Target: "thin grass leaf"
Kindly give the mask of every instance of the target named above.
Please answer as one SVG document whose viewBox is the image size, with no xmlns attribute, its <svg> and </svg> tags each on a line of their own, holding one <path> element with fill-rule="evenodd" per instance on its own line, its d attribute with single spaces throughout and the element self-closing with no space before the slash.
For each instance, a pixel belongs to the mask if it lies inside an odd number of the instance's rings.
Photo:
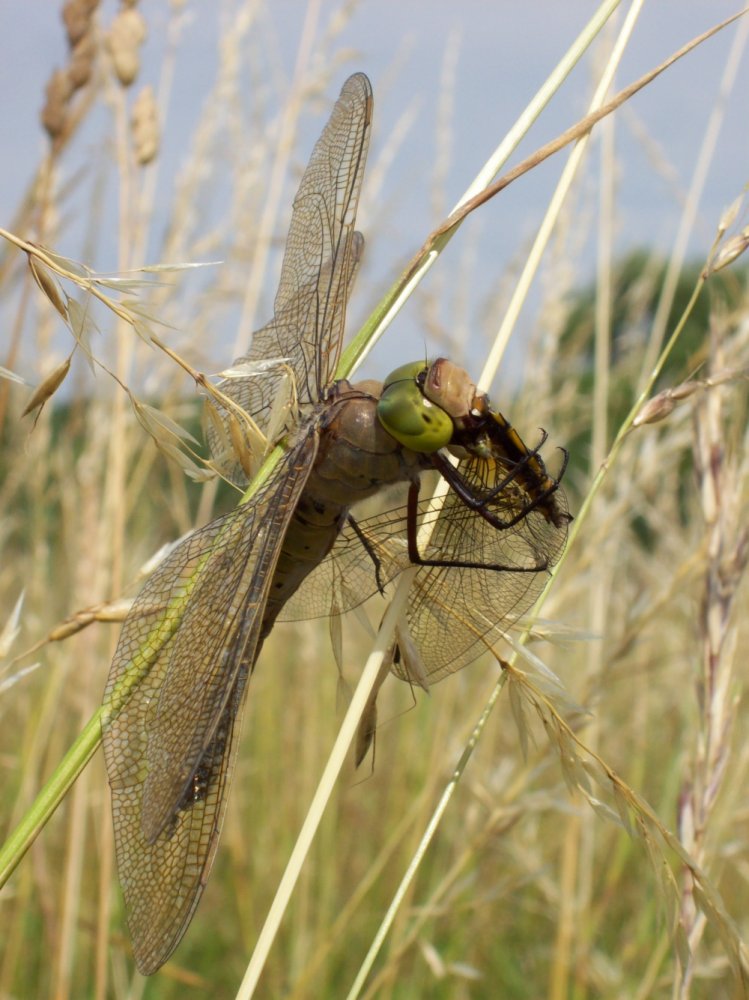
<svg viewBox="0 0 749 1000">
<path fill-rule="evenodd" d="M 481 971 L 475 967 L 463 962 L 451 962 L 446 966 L 448 974 L 452 975 L 458 978 L 477 982 L 483 980 L 485 977 Z"/>
<path fill-rule="evenodd" d="M 612 823 L 618 827 L 624 827 L 617 812 L 601 799 L 591 794 L 586 793 L 584 789 L 581 789 L 588 803 L 597 815 L 604 820 Z"/>
<path fill-rule="evenodd" d="M 676 885 L 671 868 L 660 846 L 658 833 L 649 818 L 638 811 L 636 826 L 639 838 L 645 847 L 651 868 L 655 875 L 660 889 L 659 896 L 665 908 L 663 913 L 667 913 L 671 907 L 678 905 L 679 891 Z"/>
<path fill-rule="evenodd" d="M 6 694 L 9 690 L 15 686 L 26 677 L 37 670 L 41 666 L 41 662 L 37 661 L 9 675 L 0 682 L 0 695 Z"/>
<path fill-rule="evenodd" d="M 197 482 L 206 482 L 214 478 L 213 473 L 197 463 L 179 447 L 171 442 L 154 438 L 156 446 L 163 455 L 172 461 L 190 478 Z"/>
<path fill-rule="evenodd" d="M 528 759 L 529 738 L 532 739 L 532 735 L 529 731 L 522 688 L 515 680 L 514 671 L 509 676 L 508 692 L 510 707 L 518 735 L 521 753 L 524 760 Z"/>
<path fill-rule="evenodd" d="M 634 838 L 635 834 L 631 820 L 631 809 L 629 801 L 618 783 L 614 781 L 612 784 L 612 793 L 616 809 L 621 823 L 629 835 Z"/>
<path fill-rule="evenodd" d="M 31 387 L 31 383 L 20 375 L 0 365 L 0 378 L 4 378 L 10 381 L 29 387 Z"/>
<path fill-rule="evenodd" d="M 705 916 L 709 924 L 718 935 L 733 966 L 737 979 L 745 984 L 749 981 L 747 972 L 746 953 L 739 929 L 726 911 L 721 901 L 715 898 L 713 894 L 702 884 L 700 879 L 694 879 L 692 886 L 692 892 L 695 903 Z"/>
<path fill-rule="evenodd" d="M 343 639 L 341 615 L 338 611 L 335 600 L 331 608 L 331 613 L 328 620 L 328 631 L 330 644 L 337 670 L 339 675 L 343 675 Z"/>
<path fill-rule="evenodd" d="M 67 272 L 72 276 L 81 280 L 84 285 L 90 282 L 92 273 L 90 268 L 83 264 L 71 258 L 66 257 L 61 254 L 42 245 L 38 245 L 40 250 L 43 251 L 44 255 L 62 271 Z"/>
<path fill-rule="evenodd" d="M 184 262 L 150 265 L 144 266 L 132 269 L 136 273 L 147 273 L 176 272 L 211 267 L 216 267 L 224 264 L 224 260 L 213 260 L 215 261 L 193 262 Z"/>
<path fill-rule="evenodd" d="M 444 979 L 447 974 L 447 968 L 441 956 L 434 945 L 429 941 L 419 940 L 419 947 L 425 962 L 435 979 L 440 980 Z"/>
<path fill-rule="evenodd" d="M 692 956 L 688 938 L 685 929 L 678 919 L 676 919 L 672 936 L 679 964 L 682 971 L 687 969 L 691 961 Z"/>
<path fill-rule="evenodd" d="M 606 792 L 610 791 L 611 783 L 610 778 L 608 773 L 601 762 L 596 756 L 585 753 L 581 755 L 581 765 L 584 769 L 586 773 L 595 783 L 599 788 Z"/>
<path fill-rule="evenodd" d="M 593 798 L 590 781 L 578 752 L 577 747 L 565 730 L 556 726 L 556 740 L 559 752 L 560 760 L 564 775 L 568 785 L 572 790 L 580 790 L 588 799 Z"/>
<path fill-rule="evenodd" d="M 164 288 L 171 287 L 170 283 L 166 282 L 159 282 L 152 279 L 136 278 L 129 278 L 114 276 L 104 278 L 100 275 L 95 278 L 93 283 L 98 287 L 102 287 L 118 292 L 129 291 L 136 292 L 140 290 L 148 290 L 156 288 Z"/>
<path fill-rule="evenodd" d="M 139 567 L 136 579 L 139 581 L 144 579 L 152 574 L 170 554 L 188 535 L 184 535 L 179 538 L 163 545 Z"/>
<path fill-rule="evenodd" d="M 141 423 L 155 438 L 160 439 L 165 435 L 170 435 L 180 440 L 186 440 L 199 447 L 197 439 L 185 428 L 176 422 L 161 410 L 146 403 L 138 401 L 135 408 Z"/>
<path fill-rule="evenodd" d="M 91 345 L 91 332 L 99 332 L 90 311 L 90 298 L 87 296 L 86 305 L 82 306 L 74 299 L 66 295 L 67 308 L 70 319 L 70 328 L 72 333 L 85 355 L 92 373 L 95 371 L 95 360 Z"/>
<path fill-rule="evenodd" d="M 168 323 L 163 317 L 154 313 L 138 300 L 127 298 L 120 303 L 120 307 L 128 313 L 129 321 L 138 334 L 148 343 L 152 343 L 152 336 L 150 330 L 150 324 L 165 329 L 174 330 L 173 325 Z"/>
<path fill-rule="evenodd" d="M 563 715 L 576 715 L 581 717 L 590 714 L 579 703 L 575 702 L 561 680 L 528 646 L 517 644 L 517 652 L 527 668 L 535 689 L 550 700 Z M 516 643 L 511 640 L 510 644 L 515 649 Z"/>
<path fill-rule="evenodd" d="M 0 657 L 6 657 L 20 630 L 19 622 L 25 596 L 25 590 L 20 593 L 13 607 L 0 634 Z"/>
</svg>

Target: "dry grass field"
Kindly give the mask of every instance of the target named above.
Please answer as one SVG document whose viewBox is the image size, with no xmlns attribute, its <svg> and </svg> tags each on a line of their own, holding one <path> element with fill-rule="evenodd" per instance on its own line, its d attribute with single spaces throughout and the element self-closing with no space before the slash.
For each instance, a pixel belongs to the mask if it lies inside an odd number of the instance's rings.
<svg viewBox="0 0 749 1000">
<path fill-rule="evenodd" d="M 608 119 L 579 157 L 599 156 L 596 194 L 574 180 L 561 195 L 536 293 L 541 323 L 523 352 L 522 390 L 495 401 L 529 443 L 542 428 L 571 454 L 564 484 L 574 521 L 564 558 L 524 647 L 518 624 L 505 647 L 423 693 L 390 677 L 380 694 L 375 754 L 356 772 L 350 759 L 338 779 L 260 980 L 257 996 L 293 998 L 717 998 L 749 995 L 749 705 L 747 698 L 749 511 L 749 286 L 745 261 L 748 212 L 731 189 L 698 258 L 687 260 L 680 242 L 667 260 L 649 247 L 620 260 L 613 251 L 617 163 Z M 99 12 L 83 0 L 67 4 L 70 63 L 38 87 L 49 148 L 41 162 L 28 164 L 29 194 L 0 226 L 0 721 L 0 834 L 10 836 L 99 706 L 122 617 L 159 547 L 231 508 L 239 496 L 203 473 L 199 394 L 190 375 L 152 341 L 153 334 L 198 372 L 215 372 L 232 359 L 215 351 L 215 334 L 246 347 L 249 317 L 265 322 L 293 190 L 311 145 L 298 139 L 299 122 L 328 109 L 353 65 L 332 34 L 317 43 L 330 59 L 309 59 L 287 93 L 259 67 L 236 65 L 232 33 L 255 5 L 240 3 L 220 42 L 225 58 L 195 133 L 184 137 L 165 226 L 154 205 L 171 74 L 180 58 L 177 5 L 114 6 Z M 277 625 L 265 647 L 250 689 L 228 814 L 211 879 L 189 930 L 171 960 L 149 980 L 135 973 L 115 869 L 108 785 L 100 751 L 91 757 L 27 852 L 11 839 L 4 850 L 0 896 L 0 998 L 234 997 L 372 641 L 359 617 L 344 625 L 340 677 L 326 620 Z M 522 246 L 512 274 L 496 275 L 497 292 L 469 344 L 444 333 L 438 295 L 471 263 L 460 247 L 466 227 L 453 241 L 454 259 L 420 307 L 426 348 L 468 364 L 485 355 L 534 256 Z M 461 777 L 361 988 L 348 992 L 457 765 Z M 160 90 L 141 87 L 138 60 L 140 27 L 165 35 Z M 600 236 L 595 281 L 570 269 L 578 227 L 594 213 Z M 240 71 L 255 81 L 258 104 L 239 108 L 235 82 Z M 390 124 L 375 113 L 376 162 L 384 169 Z M 386 238 L 388 223 L 369 205 L 368 244 Z M 699 169 L 682 205 L 686 233 L 699 195 Z M 364 273 L 353 298 L 374 307 L 377 296 Z M 712 122 L 693 160 L 714 156 Z M 385 605 L 375 601 L 368 618 L 376 627 Z M 385 336 L 399 356 L 397 324 Z M 404 260 L 427 236 L 414 232 Z M 177 265 L 221 260 L 221 265 L 184 269 Z M 476 746 L 471 733 L 489 706 Z"/>
</svg>

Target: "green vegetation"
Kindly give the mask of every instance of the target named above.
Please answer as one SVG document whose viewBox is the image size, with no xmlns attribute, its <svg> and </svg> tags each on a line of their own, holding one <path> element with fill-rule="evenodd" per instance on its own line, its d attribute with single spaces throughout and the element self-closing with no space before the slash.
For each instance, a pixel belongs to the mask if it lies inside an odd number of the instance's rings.
<svg viewBox="0 0 749 1000">
<path fill-rule="evenodd" d="M 709 278 L 694 301 L 704 261 L 680 269 L 664 299 L 665 262 L 645 250 L 611 266 L 608 323 L 595 322 L 606 283 L 542 304 L 546 323 L 520 394 L 501 407 L 529 444 L 540 425 L 572 454 L 565 487 L 578 526 L 529 648 L 562 679 L 559 687 L 530 659 L 519 657 L 360 996 L 410 999 L 742 996 L 737 955 L 749 932 L 746 875 L 749 866 L 747 705 L 742 654 L 749 641 L 746 580 L 749 461 L 747 449 L 748 274 L 741 261 Z M 116 284 L 94 286 L 109 302 L 93 303 L 80 272 L 65 280 L 43 270 L 40 290 L 17 243 L 0 246 L 1 365 L 49 381 L 72 349 L 53 299 L 64 290 L 82 307 L 66 313 L 79 339 L 70 371 L 38 415 L 20 416 L 31 390 L 0 379 L 0 828 L 9 834 L 100 703 L 125 598 L 137 593 L 139 569 L 157 548 L 232 505 L 235 491 L 184 475 L 202 468 L 162 426 L 147 434 L 122 386 L 199 438 L 199 412 L 189 375 L 134 332 L 157 335 L 197 371 L 210 370 L 214 332 L 232 330 L 244 348 L 247 328 L 263 323 L 275 240 L 285 231 L 288 204 L 268 204 L 265 167 L 307 113 L 309 95 L 334 96 L 345 73 L 337 56 L 306 72 L 284 112 L 264 105 L 246 119 L 218 85 L 234 147 L 253 151 L 217 216 L 210 216 L 212 186 L 223 170 L 215 104 L 206 110 L 179 175 L 157 259 L 165 264 L 222 258 L 222 268 L 132 274 L 155 243 L 153 181 L 160 155 L 153 117 L 169 111 L 139 86 L 136 22 L 107 48 L 90 28 L 91 4 L 69 4 L 82 19 L 70 42 L 77 89 L 54 77 L 45 116 L 50 148 L 12 227 L 16 237 L 95 262 L 102 212 L 94 176 L 66 170 L 90 111 L 107 96 L 113 173 L 123 194 L 111 224 L 119 271 L 137 283 L 121 295 Z M 146 982 L 135 975 L 115 872 L 107 782 L 98 753 L 0 892 L 0 997 L 231 997 L 236 991 L 372 640 L 356 619 L 344 625 L 343 682 L 337 674 L 327 621 L 276 626 L 251 682 L 228 814 L 212 878 L 186 937 L 168 965 Z M 258 996 L 301 999 L 345 996 L 501 671 L 490 657 L 434 687 L 429 698 L 389 678 L 379 698 L 375 761 L 340 779 L 269 958 Z M 687 319 L 650 395 L 656 401 L 616 447 L 597 492 L 590 486 L 667 342 Z M 284 143 L 283 173 L 307 154 Z M 388 123 L 375 118 L 375 141 L 386 146 Z M 179 56 L 178 46 L 164 57 L 165 79 Z M 75 208 L 78 237 L 64 227 Z M 354 297 L 375 299 L 362 283 Z"/>
</svg>

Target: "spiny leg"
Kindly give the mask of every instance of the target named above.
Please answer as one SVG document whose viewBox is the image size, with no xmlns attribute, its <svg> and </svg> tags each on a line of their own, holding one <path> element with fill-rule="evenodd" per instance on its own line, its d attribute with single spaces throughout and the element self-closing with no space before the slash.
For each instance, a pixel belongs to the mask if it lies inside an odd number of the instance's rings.
<svg viewBox="0 0 749 1000">
<path fill-rule="evenodd" d="M 420 482 L 418 480 L 409 486 L 407 506 L 407 539 L 409 560 L 415 565 L 430 567 L 456 568 L 511 572 L 534 573 L 548 570 L 550 564 L 548 559 L 530 566 L 519 566 L 515 564 L 487 563 L 479 561 L 452 559 L 428 559 L 423 557 L 418 550 L 418 506 Z M 466 504 L 471 509 L 484 516 L 487 521 L 495 527 L 494 519 L 478 507 Z M 499 527 L 503 529 L 512 526 L 500 522 Z M 463 496 L 456 490 L 456 493 L 463 502 Z M 512 523 L 516 523 L 522 518 L 518 517 Z"/>
</svg>

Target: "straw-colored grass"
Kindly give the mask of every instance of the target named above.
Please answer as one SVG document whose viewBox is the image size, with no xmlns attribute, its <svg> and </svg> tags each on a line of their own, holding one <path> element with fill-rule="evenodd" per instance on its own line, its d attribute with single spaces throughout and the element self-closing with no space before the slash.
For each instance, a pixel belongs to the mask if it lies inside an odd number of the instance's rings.
<svg viewBox="0 0 749 1000">
<path fill-rule="evenodd" d="M 572 453 L 565 484 L 576 523 L 567 554 L 523 654 L 516 629 L 500 665 L 488 658 L 433 688 L 430 698 L 390 679 L 380 694 L 375 759 L 338 780 L 261 976 L 258 996 L 345 997 L 487 702 L 497 703 L 359 993 L 362 997 L 705 997 L 745 995 L 749 850 L 747 716 L 742 652 L 749 643 L 746 580 L 749 461 L 747 449 L 748 283 L 743 262 L 700 276 L 714 246 L 694 265 L 685 264 L 684 244 L 715 142 L 716 117 L 707 128 L 673 255 L 664 262 L 649 251 L 617 262 L 613 241 L 615 154 L 610 134 L 580 150 L 549 226 L 542 330 L 527 355 L 523 391 L 500 407 L 529 441 L 541 425 Z M 138 22 L 119 23 L 117 39 L 106 45 L 80 2 L 74 88 L 57 76 L 44 114 L 50 144 L 0 253 L 3 365 L 41 386 L 26 417 L 32 390 L 0 379 L 0 718 L 1 816 L 9 834 L 99 705 L 125 599 L 137 592 L 139 570 L 157 548 L 236 502 L 231 490 L 201 481 L 200 447 L 172 435 L 161 414 L 198 434 L 199 413 L 188 374 L 146 340 L 154 334 L 197 373 L 229 362 L 213 353 L 216 331 L 236 334 L 236 353 L 269 310 L 278 242 L 288 218 L 289 174 L 307 155 L 294 138 L 311 96 L 329 103 L 349 68 L 337 47 L 338 21 L 322 41 L 303 40 L 291 95 L 276 106 L 267 65 L 242 65 L 239 39 L 257 10 L 249 1 L 225 33 L 219 79 L 176 180 L 163 239 L 152 230 L 160 153 L 155 122 L 168 111 L 169 87 L 179 52 L 179 5 L 174 5 L 160 86 L 151 95 L 138 87 Z M 100 754 L 95 755 L 0 893 L 0 997 L 229 997 L 235 995 L 372 640 L 356 619 L 344 625 L 344 684 L 338 677 L 325 621 L 278 626 L 266 643 L 251 688 L 229 810 L 212 878 L 187 935 L 169 963 L 148 982 L 135 974 L 115 872 L 107 783 Z M 593 149 L 600 149 L 599 256 L 594 286 L 567 274 L 576 221 L 588 215 L 576 182 Z M 69 181 L 67 165 L 94 108 L 106 106 L 118 203 L 101 196 L 95 172 Z M 58 248 L 95 266 L 100 252 L 132 286 L 78 268 L 67 258 L 34 258 L 31 243 Z M 721 252 L 746 245 L 746 210 L 714 223 Z M 153 272 L 132 271 L 155 259 L 167 265 L 221 259 L 221 267 Z M 237 74 L 256 80 L 251 115 Z M 386 147 L 388 123 L 375 116 L 375 142 Z M 477 342 L 502 324 L 496 310 Z"/>
</svg>

